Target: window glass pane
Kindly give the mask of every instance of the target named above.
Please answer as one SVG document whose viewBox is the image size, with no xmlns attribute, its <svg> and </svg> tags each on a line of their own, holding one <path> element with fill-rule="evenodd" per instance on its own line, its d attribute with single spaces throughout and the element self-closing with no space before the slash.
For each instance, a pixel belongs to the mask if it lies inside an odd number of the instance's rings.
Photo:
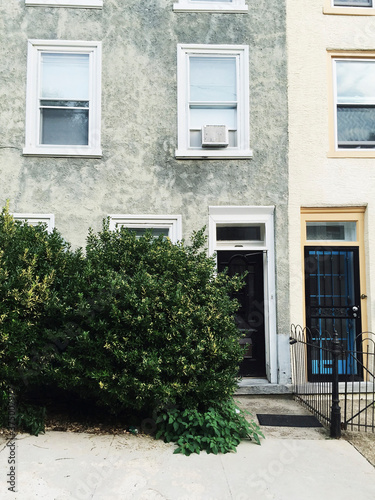
<svg viewBox="0 0 375 500">
<path fill-rule="evenodd" d="M 337 89 L 337 102 L 342 103 L 375 104 L 375 61 L 336 61 Z"/>
<path fill-rule="evenodd" d="M 372 0 L 334 0 L 334 6 L 346 6 L 359 7 L 371 7 L 372 5 Z"/>
<path fill-rule="evenodd" d="M 260 226 L 222 226 L 224 227 L 217 226 L 216 232 L 218 241 L 250 241 L 248 240 L 257 241 L 261 241 L 261 230 Z"/>
<path fill-rule="evenodd" d="M 151 233 L 154 238 L 158 238 L 160 236 L 168 237 L 169 235 L 169 228 L 136 228 L 132 227 L 127 229 L 131 230 L 129 231 L 133 231 L 136 233 L 136 237 L 139 238 L 144 235 L 148 232 L 152 232 Z"/>
<path fill-rule="evenodd" d="M 41 144 L 68 145 L 88 145 L 88 110 L 48 109 L 41 109 Z"/>
<path fill-rule="evenodd" d="M 231 129 L 236 129 L 237 111 L 235 108 L 192 108 L 190 112 L 190 128 L 193 129 L 201 128 L 204 125 L 227 125 Z"/>
<path fill-rule="evenodd" d="M 218 102 L 219 101 L 237 101 L 236 78 L 236 57 L 190 57 L 190 101 Z"/>
<path fill-rule="evenodd" d="M 89 101 L 65 101 L 67 100 L 61 101 L 57 99 L 55 100 L 41 100 L 40 103 L 41 107 L 62 107 L 81 108 L 88 108 L 89 106 Z"/>
<path fill-rule="evenodd" d="M 89 54 L 70 54 L 48 53 L 42 53 L 42 69 L 41 98 L 57 98 L 64 99 L 85 100 L 89 100 Z"/>
<path fill-rule="evenodd" d="M 351 241 L 357 241 L 356 232 L 356 221 L 346 221 L 340 222 L 331 221 L 327 222 L 306 222 L 306 240 L 328 240 Z"/>
<path fill-rule="evenodd" d="M 343 106 L 339 106 L 337 110 L 337 126 L 338 142 L 357 141 L 375 141 L 375 107 L 363 107 Z"/>
</svg>

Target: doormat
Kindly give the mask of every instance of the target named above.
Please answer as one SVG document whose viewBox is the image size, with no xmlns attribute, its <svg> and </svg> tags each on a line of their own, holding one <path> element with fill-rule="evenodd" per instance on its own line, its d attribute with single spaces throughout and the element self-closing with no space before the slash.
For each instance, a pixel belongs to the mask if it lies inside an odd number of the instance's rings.
<svg viewBox="0 0 375 500">
<path fill-rule="evenodd" d="M 267 414 L 256 414 L 260 425 L 266 426 L 297 427 L 322 427 L 322 425 L 315 416 L 305 415 L 289 415 Z"/>
</svg>

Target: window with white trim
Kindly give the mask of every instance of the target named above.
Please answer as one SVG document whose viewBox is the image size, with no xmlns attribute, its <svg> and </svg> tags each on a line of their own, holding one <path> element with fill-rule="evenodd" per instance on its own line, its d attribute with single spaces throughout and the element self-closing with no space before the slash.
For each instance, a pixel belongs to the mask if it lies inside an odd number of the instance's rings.
<svg viewBox="0 0 375 500">
<path fill-rule="evenodd" d="M 103 0 L 25 0 L 25 6 L 33 6 L 56 7 L 63 7 L 84 8 L 103 8 Z"/>
<path fill-rule="evenodd" d="M 375 15 L 375 4 L 374 0 L 325 0 L 325 4 L 323 8 L 323 13 L 326 14 L 349 15 L 359 15 L 368 16 Z"/>
<path fill-rule="evenodd" d="M 20 220 L 29 224 L 29 225 L 36 226 L 40 224 L 44 224 L 46 226 L 48 233 L 51 233 L 55 225 L 54 214 L 43 214 L 21 213 L 13 213 L 12 215 L 15 220 Z"/>
<path fill-rule="evenodd" d="M 354 59 L 344 58 L 333 58 L 333 72 L 335 120 L 335 141 L 337 150 L 346 149 L 375 149 L 375 59 L 359 58 Z"/>
<path fill-rule="evenodd" d="M 101 78 L 101 42 L 71 41 L 59 41 L 29 40 L 28 52 L 25 147 L 24 155 L 72 156 L 97 157 L 101 155 L 100 138 L 101 92 L 100 84 Z"/>
<path fill-rule="evenodd" d="M 110 215 L 109 229 L 114 230 L 118 229 L 121 227 L 125 227 L 135 232 L 137 237 L 143 236 L 147 231 L 151 231 L 154 237 L 156 238 L 162 235 L 170 239 L 173 244 L 182 239 L 182 230 L 181 215 L 117 215 Z"/>
<path fill-rule="evenodd" d="M 248 11 L 248 7 L 245 2 L 245 0 L 180 0 L 173 4 L 173 10 L 176 11 L 184 12 L 191 11 L 212 12 L 233 13 L 245 13 Z"/>
<path fill-rule="evenodd" d="M 177 68 L 178 74 L 178 147 L 175 158 L 252 158 L 252 152 L 249 148 L 249 97 L 248 46 L 178 44 Z"/>
</svg>

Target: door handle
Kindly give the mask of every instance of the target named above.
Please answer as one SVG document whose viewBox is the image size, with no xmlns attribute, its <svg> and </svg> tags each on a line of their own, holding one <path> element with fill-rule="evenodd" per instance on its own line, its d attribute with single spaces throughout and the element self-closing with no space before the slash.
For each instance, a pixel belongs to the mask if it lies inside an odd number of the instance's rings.
<svg viewBox="0 0 375 500">
<path fill-rule="evenodd" d="M 358 317 L 359 311 L 359 307 L 357 306 L 352 306 L 353 317 L 356 318 Z"/>
</svg>

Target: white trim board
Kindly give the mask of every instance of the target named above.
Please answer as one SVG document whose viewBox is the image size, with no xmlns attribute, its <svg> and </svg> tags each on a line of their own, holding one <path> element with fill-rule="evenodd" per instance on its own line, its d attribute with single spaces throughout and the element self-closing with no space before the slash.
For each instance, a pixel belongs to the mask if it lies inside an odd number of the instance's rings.
<svg viewBox="0 0 375 500">
<path fill-rule="evenodd" d="M 103 0 L 25 0 L 25 6 L 35 7 L 39 6 L 48 7 L 61 7 L 82 8 L 94 8 L 101 9 L 103 6 Z"/>
<path fill-rule="evenodd" d="M 278 349 L 276 325 L 276 285 L 275 262 L 274 223 L 275 206 L 209 206 L 209 254 L 212 255 L 219 249 L 224 251 L 224 248 L 217 244 L 216 237 L 216 225 L 221 224 L 256 223 L 265 225 L 264 245 L 262 248 L 264 251 L 264 293 L 265 315 L 265 338 L 266 360 L 266 372 L 268 381 L 274 384 L 278 383 L 278 370 L 277 357 Z M 260 250 L 259 245 L 249 243 L 241 249 L 247 250 Z M 231 249 L 226 246 L 225 251 Z"/>
</svg>

